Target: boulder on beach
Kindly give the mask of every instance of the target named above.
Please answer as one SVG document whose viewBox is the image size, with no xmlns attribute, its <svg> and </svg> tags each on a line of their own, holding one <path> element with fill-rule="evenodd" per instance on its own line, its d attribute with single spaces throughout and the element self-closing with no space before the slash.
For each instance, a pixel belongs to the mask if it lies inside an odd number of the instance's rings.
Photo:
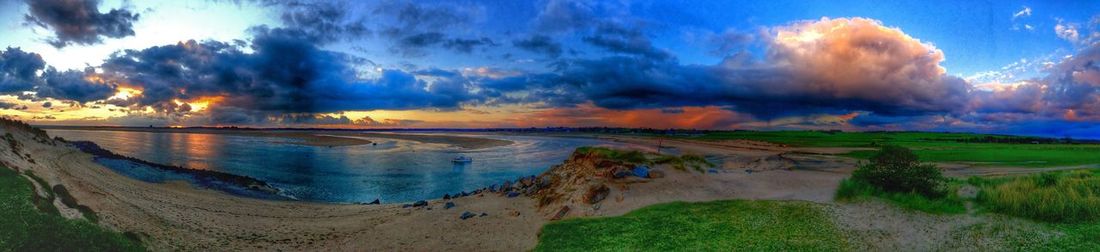
<svg viewBox="0 0 1100 252">
<path fill-rule="evenodd" d="M 510 191 L 512 192 L 508 192 L 507 195 L 508 198 L 513 198 L 518 196 L 521 195 L 520 193 L 515 191 Z"/>
<path fill-rule="evenodd" d="M 422 200 L 418 201 L 415 201 L 417 202 L 413 203 L 412 207 L 418 207 L 427 206 L 428 204 L 426 201 Z"/>
<path fill-rule="evenodd" d="M 606 198 L 609 193 L 610 193 L 610 189 L 606 185 L 600 184 L 601 185 L 596 185 L 589 187 L 588 191 L 585 195 L 585 202 L 590 204 L 594 204 L 599 202 Z"/>
<path fill-rule="evenodd" d="M 456 206 L 455 203 L 451 202 L 446 202 L 444 206 L 444 209 L 448 209 L 452 208 Z"/>
<path fill-rule="evenodd" d="M 465 220 L 476 216 L 476 215 L 470 212 L 466 211 L 467 212 L 464 212 L 460 215 L 460 219 Z"/>
<path fill-rule="evenodd" d="M 380 200 L 379 199 L 375 199 L 375 200 L 367 204 L 370 205 L 376 205 L 380 204 Z"/>
</svg>

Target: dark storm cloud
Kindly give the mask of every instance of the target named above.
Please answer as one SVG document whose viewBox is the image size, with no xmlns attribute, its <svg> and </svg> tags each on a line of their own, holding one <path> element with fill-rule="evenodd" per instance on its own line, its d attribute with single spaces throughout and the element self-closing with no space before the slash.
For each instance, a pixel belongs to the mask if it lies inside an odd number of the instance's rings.
<svg viewBox="0 0 1100 252">
<path fill-rule="evenodd" d="M 0 54 L 0 94 L 8 94 L 19 93 L 25 91 L 30 91 L 37 85 L 38 79 L 37 72 L 41 70 L 45 67 L 45 62 L 38 54 L 25 52 L 18 48 L 13 48 L 9 47 Z"/>
<path fill-rule="evenodd" d="M 476 47 L 485 47 L 496 46 L 496 43 L 486 37 L 478 39 L 447 38 L 447 35 L 439 32 L 426 32 L 412 35 L 402 38 L 396 42 L 395 46 L 390 48 L 391 52 L 398 53 L 408 57 L 424 56 L 428 48 L 438 46 L 458 52 L 463 53 L 471 53 Z"/>
<path fill-rule="evenodd" d="M 611 52 L 637 55 L 660 60 L 671 58 L 671 54 L 661 49 L 654 46 L 646 35 L 639 28 L 630 28 L 612 23 L 604 23 L 590 35 L 582 38 L 583 41 Z"/>
<path fill-rule="evenodd" d="M 272 114 L 287 113 L 321 113 L 350 110 L 437 108 L 442 109 L 457 109 L 462 102 L 477 99 L 465 86 L 461 80 L 439 79 L 431 83 L 418 79 L 412 74 L 394 70 L 384 70 L 377 78 L 365 80 L 358 79 L 354 67 L 356 60 L 348 55 L 319 49 L 308 36 L 300 31 L 278 28 L 272 29 L 261 27 L 253 29 L 255 36 L 251 45 L 252 53 L 246 53 L 233 45 L 212 41 L 199 43 L 194 41 L 139 50 L 128 50 L 109 59 L 102 67 L 107 75 L 145 89 L 138 99 L 138 105 L 150 106 L 162 111 L 172 110 L 175 105 L 174 100 L 190 100 L 202 97 L 224 97 L 216 106 L 224 108 L 211 111 L 213 121 L 228 123 L 261 121 Z"/>
<path fill-rule="evenodd" d="M 1069 114 L 1071 109 L 1074 117 L 1100 119 L 1100 42 L 1090 46 L 1051 68 L 1047 77 L 1040 81 L 1047 86 L 1045 98 L 1054 109 L 1063 110 Z"/>
<path fill-rule="evenodd" d="M 302 31 L 309 38 L 322 43 L 339 41 L 364 37 L 372 33 L 366 25 L 364 18 L 352 14 L 350 4 L 346 2 L 332 1 L 268 1 L 268 5 L 279 5 L 283 6 L 283 12 L 280 16 L 281 21 L 288 27 Z"/>
<path fill-rule="evenodd" d="M 116 86 L 111 84 L 101 83 L 90 81 L 85 77 L 95 73 L 90 68 L 85 71 L 68 70 L 64 71 L 59 71 L 51 67 L 42 74 L 43 83 L 35 89 L 37 97 L 51 98 L 81 102 L 86 102 L 106 99 L 115 93 Z"/>
<path fill-rule="evenodd" d="M 6 102 L 0 101 L 0 109 L 22 110 L 26 110 L 27 108 L 25 105 L 21 106 L 17 104 L 13 103 Z"/>
<path fill-rule="evenodd" d="M 513 41 L 513 46 L 529 51 L 546 55 L 551 58 L 558 58 L 562 53 L 562 45 L 546 35 L 534 35 L 525 39 L 521 39 Z"/>
<path fill-rule="evenodd" d="M 466 39 L 456 38 L 448 40 L 443 43 L 443 47 L 453 50 L 457 52 L 466 53 L 471 53 L 475 48 L 479 47 L 483 47 L 496 46 L 496 44 L 493 40 L 486 37 L 483 37 L 479 39 Z"/>
<path fill-rule="evenodd" d="M 134 35 L 133 22 L 138 21 L 139 15 L 124 9 L 112 9 L 105 13 L 100 13 L 98 9 L 99 1 L 95 0 L 28 0 L 29 12 L 24 18 L 30 23 L 53 30 L 56 37 L 49 43 L 58 48 L 73 44 L 89 45 L 100 43 L 103 37 L 114 38 L 120 38 Z"/>
</svg>

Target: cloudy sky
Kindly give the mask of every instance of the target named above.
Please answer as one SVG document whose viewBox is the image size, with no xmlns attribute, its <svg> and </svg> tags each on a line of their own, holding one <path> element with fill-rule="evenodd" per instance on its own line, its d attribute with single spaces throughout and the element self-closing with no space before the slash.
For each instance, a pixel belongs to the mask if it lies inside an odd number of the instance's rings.
<svg viewBox="0 0 1100 252">
<path fill-rule="evenodd" d="M 714 129 L 810 129 L 963 131 L 1100 138 L 1100 2 L 996 1 L 833 1 L 413 1 L 186 1 L 0 0 L 0 114 L 40 124 L 150 126 L 340 127 L 344 128 L 605 126 Z"/>
</svg>

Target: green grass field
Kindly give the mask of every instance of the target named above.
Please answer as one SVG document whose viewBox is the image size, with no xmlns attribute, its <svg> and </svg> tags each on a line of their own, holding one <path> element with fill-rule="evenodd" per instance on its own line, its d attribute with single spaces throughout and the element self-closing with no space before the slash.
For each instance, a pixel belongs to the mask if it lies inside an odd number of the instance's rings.
<svg viewBox="0 0 1100 252">
<path fill-rule="evenodd" d="M 762 251 L 838 251 L 846 249 L 845 239 L 817 204 L 807 202 L 730 200 L 699 203 L 678 202 L 649 206 L 618 217 L 570 219 L 551 223 L 543 227 L 536 251 L 722 251 L 739 250 Z"/>
<path fill-rule="evenodd" d="M 108 231 L 90 222 L 83 220 L 68 220 L 57 214 L 55 209 L 50 212 L 52 205 L 42 204 L 42 199 L 34 196 L 33 186 L 29 181 L 12 170 L 5 167 L 0 167 L 0 251 L 144 251 L 140 243 L 127 237 L 121 233 Z"/>
<path fill-rule="evenodd" d="M 902 132 L 832 132 L 810 131 L 734 131 L 730 132 L 714 132 L 699 136 L 691 136 L 686 138 L 704 140 L 720 140 L 741 139 L 763 141 L 805 147 L 876 147 L 889 144 L 910 148 L 925 162 L 965 162 L 979 165 L 998 166 L 1043 167 L 1100 164 L 1100 144 L 1072 144 L 1050 143 L 1037 144 L 1025 143 L 994 143 L 964 142 L 968 139 L 988 137 L 1002 139 L 1018 138 L 1009 136 L 962 133 Z M 845 155 L 860 158 L 867 158 L 874 151 L 855 151 Z"/>
</svg>

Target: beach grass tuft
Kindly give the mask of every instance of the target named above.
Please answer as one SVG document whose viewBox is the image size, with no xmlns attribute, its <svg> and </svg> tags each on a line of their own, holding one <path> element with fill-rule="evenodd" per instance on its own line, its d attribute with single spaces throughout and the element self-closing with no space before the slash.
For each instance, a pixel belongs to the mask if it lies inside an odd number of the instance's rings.
<svg viewBox="0 0 1100 252">
<path fill-rule="evenodd" d="M 1092 170 L 1078 170 L 1066 172 L 1052 172 L 992 181 L 982 183 L 982 189 L 978 198 L 996 212 L 1050 222 L 1069 223 L 1094 222 L 1100 221 L 1100 171 Z"/>
<path fill-rule="evenodd" d="M 687 154 L 676 156 L 651 153 L 648 154 L 644 152 L 636 150 L 628 150 L 603 147 L 595 147 L 585 146 L 576 149 L 576 153 L 584 155 L 598 155 L 611 160 L 632 164 L 644 164 L 648 165 L 659 164 L 667 164 L 678 170 L 684 170 L 691 168 L 697 171 L 702 171 L 706 168 L 716 166 L 707 160 L 702 155 Z"/>
</svg>

